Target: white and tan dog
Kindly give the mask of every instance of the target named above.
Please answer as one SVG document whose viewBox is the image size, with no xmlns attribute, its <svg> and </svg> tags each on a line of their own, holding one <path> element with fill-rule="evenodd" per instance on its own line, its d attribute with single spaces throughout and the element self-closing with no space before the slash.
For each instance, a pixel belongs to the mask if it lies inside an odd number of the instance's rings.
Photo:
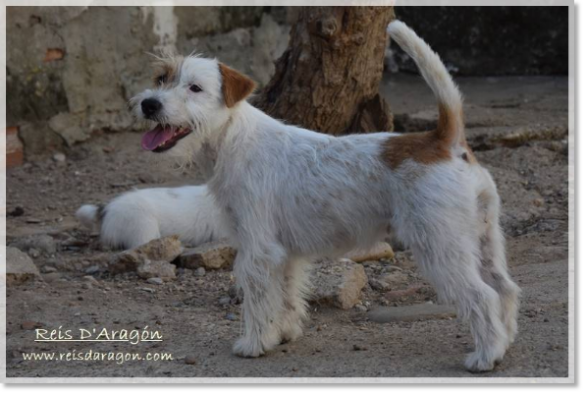
<svg viewBox="0 0 585 394">
<path fill-rule="evenodd" d="M 494 182 L 487 171 L 478 164 L 465 140 L 460 93 L 437 55 L 411 29 L 397 20 L 388 26 L 389 35 L 414 59 L 437 98 L 439 105 L 438 129 L 431 132 L 404 135 L 386 132 L 333 137 L 282 123 L 248 104 L 245 99 L 254 90 L 254 82 L 215 60 L 194 57 L 162 59 L 157 89 L 144 91 L 132 100 L 137 117 L 157 122 L 157 126 L 143 137 L 143 147 L 175 158 L 183 163 L 194 163 L 205 172 L 208 186 L 220 209 L 223 223 L 238 251 L 235 274 L 245 294 L 243 307 L 244 333 L 234 346 L 235 354 L 246 357 L 258 357 L 284 340 L 294 340 L 302 335 L 302 320 L 306 317 L 306 262 L 322 257 L 338 257 L 352 249 L 367 248 L 386 235 L 389 228 L 410 248 L 421 270 L 433 284 L 442 300 L 457 304 L 459 316 L 470 321 L 476 349 L 467 359 L 466 366 L 471 371 L 488 371 L 502 358 L 515 337 L 519 290 L 507 272 L 503 235 L 499 223 L 499 199 Z"/>
<path fill-rule="evenodd" d="M 157 238 L 174 235 L 178 235 L 182 243 L 191 246 L 197 246 L 203 243 L 227 238 L 228 233 L 221 225 L 221 213 L 205 185 L 168 188 L 153 188 L 130 191 L 115 198 L 106 205 L 102 206 L 88 204 L 79 208 L 76 213 L 77 219 L 89 229 L 98 230 L 100 234 L 100 241 L 104 246 L 115 249 L 130 249 L 135 248 Z"/>
</svg>

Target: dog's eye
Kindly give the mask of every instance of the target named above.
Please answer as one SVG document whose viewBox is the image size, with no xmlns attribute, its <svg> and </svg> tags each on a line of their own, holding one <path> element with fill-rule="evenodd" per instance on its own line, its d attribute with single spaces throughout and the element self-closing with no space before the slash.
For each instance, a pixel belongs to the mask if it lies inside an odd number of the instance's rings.
<svg viewBox="0 0 585 394">
<path fill-rule="evenodd" d="M 166 83 L 167 79 L 167 75 L 166 73 L 161 75 L 156 78 L 156 81 L 158 85 L 162 85 L 162 84 Z"/>
<path fill-rule="evenodd" d="M 197 93 L 202 91 L 202 89 L 197 85 L 191 85 L 189 88 L 192 92 Z"/>
</svg>

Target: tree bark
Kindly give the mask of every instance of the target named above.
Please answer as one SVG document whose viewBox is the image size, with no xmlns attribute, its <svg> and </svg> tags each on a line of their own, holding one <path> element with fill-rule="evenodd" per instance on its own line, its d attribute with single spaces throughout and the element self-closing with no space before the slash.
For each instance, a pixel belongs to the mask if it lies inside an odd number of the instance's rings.
<svg viewBox="0 0 585 394">
<path fill-rule="evenodd" d="M 272 116 L 309 129 L 333 135 L 375 131 L 392 131 L 392 116 L 385 101 L 378 93 L 383 71 L 385 49 L 387 45 L 386 27 L 394 17 L 393 7 L 361 7 L 302 7 L 299 12 L 298 21 L 293 27 L 288 49 L 277 62 L 275 75 L 257 98 L 255 105 Z"/>
</svg>

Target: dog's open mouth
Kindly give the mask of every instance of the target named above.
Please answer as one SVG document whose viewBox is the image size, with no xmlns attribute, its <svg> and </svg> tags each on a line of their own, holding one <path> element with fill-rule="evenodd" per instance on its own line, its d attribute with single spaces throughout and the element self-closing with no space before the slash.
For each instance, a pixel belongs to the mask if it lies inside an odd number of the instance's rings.
<svg viewBox="0 0 585 394">
<path fill-rule="evenodd" d="M 153 129 L 145 133 L 142 138 L 142 144 L 143 149 L 154 152 L 163 152 L 175 146 L 178 141 L 190 134 L 192 130 L 187 128 L 170 126 L 163 126 L 159 124 Z"/>
</svg>

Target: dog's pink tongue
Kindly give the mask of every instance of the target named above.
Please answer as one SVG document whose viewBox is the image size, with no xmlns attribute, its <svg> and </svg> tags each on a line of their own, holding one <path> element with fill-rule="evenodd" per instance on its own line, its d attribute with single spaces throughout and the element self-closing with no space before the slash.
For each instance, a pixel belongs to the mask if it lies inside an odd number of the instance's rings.
<svg viewBox="0 0 585 394">
<path fill-rule="evenodd" d="M 152 130 L 145 133 L 142 138 L 142 144 L 143 149 L 151 151 L 157 148 L 159 145 L 173 137 L 174 132 L 173 128 L 169 126 L 163 127 L 159 124 Z"/>
</svg>

